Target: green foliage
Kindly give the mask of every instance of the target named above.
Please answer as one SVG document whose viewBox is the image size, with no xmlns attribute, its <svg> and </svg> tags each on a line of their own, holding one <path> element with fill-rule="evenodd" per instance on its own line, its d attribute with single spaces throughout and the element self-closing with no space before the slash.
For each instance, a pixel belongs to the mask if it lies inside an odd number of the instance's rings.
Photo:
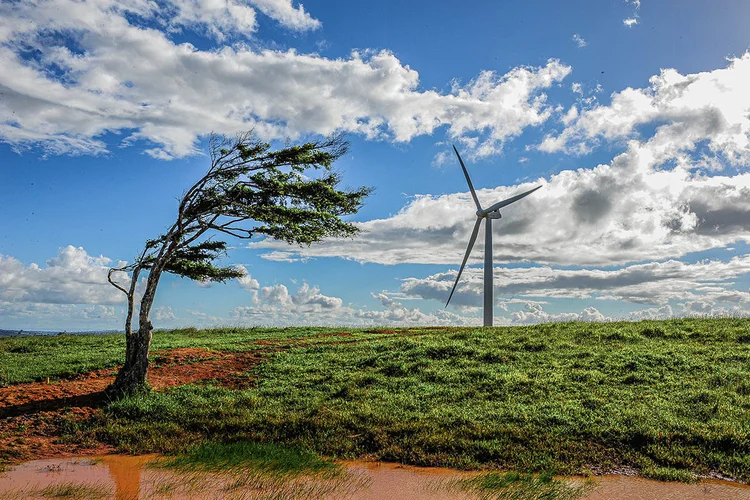
<svg viewBox="0 0 750 500">
<path fill-rule="evenodd" d="M 244 275 L 240 267 L 221 267 L 215 263 L 226 251 L 226 242 L 207 239 L 215 233 L 247 239 L 257 235 L 263 235 L 293 244 L 309 245 L 326 237 L 350 237 L 358 232 L 357 226 L 341 217 L 356 213 L 371 190 L 365 187 L 350 191 L 337 189 L 341 178 L 330 169 L 334 161 L 346 153 L 349 144 L 340 135 L 271 152 L 269 144 L 255 139 L 250 132 L 231 140 L 212 136 L 210 143 L 211 164 L 207 173 L 185 192 L 180 200 L 176 220 L 164 235 L 146 241 L 143 252 L 131 264 L 109 270 L 108 281 L 127 296 L 128 308 L 124 327 L 129 348 L 128 358 L 108 392 L 113 396 L 132 392 L 145 385 L 146 370 L 142 369 L 148 356 L 150 335 L 153 326 L 149 319 L 161 275 L 165 272 L 196 280 L 221 282 Z M 140 273 L 145 270 L 148 275 L 140 303 L 136 308 L 136 287 Z M 117 273 L 132 273 L 128 289 L 116 281 Z M 133 312 L 139 308 L 138 328 L 133 335 Z M 316 177 L 316 170 L 323 170 L 323 175 Z"/>
<path fill-rule="evenodd" d="M 329 236 L 351 236 L 358 231 L 353 224 L 342 221 L 340 217 L 355 213 L 371 190 L 366 187 L 351 191 L 337 189 L 341 177 L 330 170 L 334 161 L 346 153 L 348 145 L 341 136 L 270 151 L 270 145 L 246 135 L 233 142 L 225 140 L 218 144 L 214 140 L 212 165 L 207 175 L 190 190 L 183 199 L 181 217 L 188 221 L 209 219 L 215 216 L 226 217 L 228 221 L 210 223 L 212 229 L 239 237 L 250 237 L 255 234 L 263 234 L 292 243 L 309 244 Z M 317 178 L 311 174 L 316 170 L 329 171 Z M 247 221 L 252 221 L 253 225 L 242 225 Z"/>
<path fill-rule="evenodd" d="M 195 280 L 221 282 L 243 276 L 243 272 L 234 267 L 220 267 L 211 263 L 226 251 L 226 243 L 222 241 L 209 241 L 193 245 L 186 246 L 177 250 L 165 267 L 165 271 Z"/>
<path fill-rule="evenodd" d="M 339 190 L 340 176 L 330 170 L 334 161 L 347 152 L 348 143 L 340 136 L 271 151 L 270 144 L 255 139 L 249 134 L 243 134 L 234 141 L 212 137 L 212 162 L 208 173 L 191 187 L 182 198 L 176 222 L 166 234 L 146 242 L 144 253 L 132 267 L 162 271 L 197 280 L 223 281 L 242 276 L 234 267 L 219 267 L 213 263 L 226 252 L 226 243 L 221 241 L 194 241 L 211 231 L 241 238 L 264 235 L 293 244 L 309 245 L 325 237 L 351 237 L 359 230 L 354 224 L 343 221 L 341 217 L 356 213 L 371 189 L 363 187 L 353 191 Z M 326 170 L 324 175 L 315 178 L 309 171 Z"/>
</svg>

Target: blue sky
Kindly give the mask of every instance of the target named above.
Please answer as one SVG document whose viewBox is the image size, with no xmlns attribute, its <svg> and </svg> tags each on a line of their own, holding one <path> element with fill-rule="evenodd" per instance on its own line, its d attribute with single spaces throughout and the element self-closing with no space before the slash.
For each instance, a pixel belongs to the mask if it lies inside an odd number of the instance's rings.
<svg viewBox="0 0 750 500">
<path fill-rule="evenodd" d="M 461 150 L 482 200 L 489 204 L 541 183 L 543 189 L 506 210 L 495 228 L 496 325 L 563 320 L 636 319 L 701 314 L 745 314 L 749 311 L 750 159 L 750 65 L 747 2 L 672 1 L 482 2 L 381 2 L 377 4 L 278 0 L 84 0 L 36 0 L 0 4 L 0 294 L 0 328 L 71 330 L 122 328 L 123 297 L 105 282 L 107 266 L 133 259 L 145 240 L 158 234 L 173 221 L 177 196 L 207 169 L 206 138 L 211 131 L 230 134 L 250 127 L 275 145 L 340 130 L 348 133 L 352 150 L 336 164 L 347 186 L 368 185 L 377 189 L 354 218 L 364 231 L 355 241 L 326 241 L 305 250 L 270 241 L 236 242 L 226 262 L 244 267 L 249 275 L 235 283 L 206 286 L 171 277 L 161 283 L 154 314 L 155 326 L 330 324 L 478 324 L 481 320 L 481 244 L 476 248 L 449 309 L 443 309 L 473 224 L 473 206 L 450 144 Z"/>
</svg>

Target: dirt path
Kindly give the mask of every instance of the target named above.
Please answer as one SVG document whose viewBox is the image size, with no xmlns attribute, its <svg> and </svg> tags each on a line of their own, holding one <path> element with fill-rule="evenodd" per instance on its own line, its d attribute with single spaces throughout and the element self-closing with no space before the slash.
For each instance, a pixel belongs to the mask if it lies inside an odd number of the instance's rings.
<svg viewBox="0 0 750 500">
<path fill-rule="evenodd" d="M 0 388 L 0 462 L 16 462 L 45 458 L 73 456 L 83 454 L 112 452 L 105 444 L 94 443 L 88 446 L 60 442 L 58 429 L 65 419 L 82 420 L 91 416 L 106 401 L 101 391 L 114 381 L 114 375 L 120 367 L 94 371 L 69 380 L 59 380 L 19 384 Z M 194 348 L 182 348 L 172 350 L 155 352 L 149 370 L 149 383 L 157 390 L 190 383 L 209 382 L 232 388 L 244 388 L 250 386 L 255 382 L 251 372 L 263 357 L 257 352 L 245 352 L 233 353 Z"/>
</svg>

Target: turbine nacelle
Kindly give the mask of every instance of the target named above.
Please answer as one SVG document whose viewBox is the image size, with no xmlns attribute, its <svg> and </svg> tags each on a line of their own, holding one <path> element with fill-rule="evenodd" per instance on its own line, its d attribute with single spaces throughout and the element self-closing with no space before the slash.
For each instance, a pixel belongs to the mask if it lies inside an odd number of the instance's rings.
<svg viewBox="0 0 750 500">
<path fill-rule="evenodd" d="M 488 212 L 477 212 L 477 216 L 480 218 L 498 219 L 502 218 L 502 216 L 499 211 L 495 210 L 496 211 Z"/>
</svg>

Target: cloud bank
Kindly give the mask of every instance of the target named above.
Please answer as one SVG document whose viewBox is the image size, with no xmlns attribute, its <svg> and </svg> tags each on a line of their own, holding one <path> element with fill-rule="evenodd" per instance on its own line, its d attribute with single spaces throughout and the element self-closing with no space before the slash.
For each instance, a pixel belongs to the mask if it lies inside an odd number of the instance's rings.
<svg viewBox="0 0 750 500">
<path fill-rule="evenodd" d="M 163 9 L 145 0 L 33 0 L 0 4 L 0 125 L 0 139 L 19 148 L 40 144 L 51 154 L 72 153 L 98 154 L 108 150 L 101 136 L 108 132 L 124 134 L 124 146 L 142 140 L 153 145 L 144 151 L 154 157 L 167 159 L 196 153 L 196 140 L 212 131 L 229 134 L 253 128 L 262 138 L 269 139 L 344 131 L 402 143 L 445 126 L 449 137 L 460 140 L 478 156 L 499 152 L 506 140 L 546 121 L 554 113 L 543 91 L 564 79 L 572 68 L 554 59 L 539 67 L 517 67 L 503 76 L 486 70 L 464 85 L 455 82 L 447 93 L 419 88 L 419 72 L 402 63 L 391 51 L 353 51 L 348 58 L 334 59 L 288 50 L 257 50 L 240 38 L 252 34 L 256 25 L 255 8 L 294 30 L 316 29 L 321 23 L 288 0 L 254 0 L 248 4 L 234 1 L 201 0 L 166 2 Z M 221 42 L 213 49 L 201 50 L 191 44 L 173 42 L 173 34 L 188 29 Z"/>
<path fill-rule="evenodd" d="M 503 219 L 494 225 L 494 259 L 503 262 L 529 261 L 559 265 L 612 266 L 636 262 L 670 259 L 750 239 L 750 174 L 738 171 L 750 163 L 750 94 L 745 87 L 750 78 L 750 53 L 715 71 L 681 76 L 674 70 L 661 71 L 646 89 L 629 89 L 613 94 L 611 103 L 560 117 L 569 124 L 557 136 L 548 136 L 539 148 L 547 151 L 584 152 L 604 141 L 623 141 L 624 151 L 607 164 L 559 172 L 546 179 L 509 186 L 477 190 L 481 203 L 490 204 L 542 184 L 541 190 L 502 211 Z M 362 235 L 354 240 L 331 240 L 301 251 L 273 241 L 253 242 L 251 248 L 274 250 L 265 257 L 279 260 L 306 257 L 338 256 L 359 261 L 386 264 L 414 263 L 459 264 L 471 231 L 475 209 L 468 191 L 440 196 L 418 195 L 393 217 L 361 223 Z M 472 169 L 475 185 L 481 185 L 481 174 Z M 456 182 L 464 182 L 456 166 Z"/>
</svg>

